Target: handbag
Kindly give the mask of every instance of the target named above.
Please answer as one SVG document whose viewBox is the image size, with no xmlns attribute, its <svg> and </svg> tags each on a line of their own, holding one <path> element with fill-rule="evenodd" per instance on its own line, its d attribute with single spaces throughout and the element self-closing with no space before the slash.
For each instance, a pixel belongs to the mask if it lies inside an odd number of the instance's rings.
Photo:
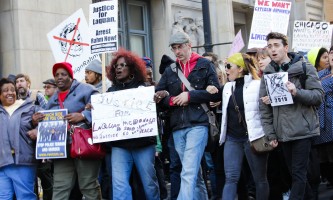
<svg viewBox="0 0 333 200">
<path fill-rule="evenodd" d="M 106 153 L 103 147 L 100 143 L 94 144 L 93 145 L 92 136 L 92 129 L 86 129 L 79 126 L 72 126 L 72 131 L 71 135 L 72 141 L 71 145 L 70 154 L 72 158 L 89 159 L 100 159 L 104 157 Z"/>
<path fill-rule="evenodd" d="M 274 147 L 270 145 L 267 137 L 265 136 L 262 137 L 251 142 L 251 147 L 252 151 L 258 154 L 268 152 L 273 150 L 274 148 Z"/>
<path fill-rule="evenodd" d="M 201 104 L 201 105 L 207 115 L 209 120 L 209 124 L 208 137 L 207 144 L 205 148 L 205 151 L 208 152 L 214 152 L 218 146 L 219 138 L 219 130 L 217 126 L 216 119 L 216 117 L 214 113 L 208 109 L 208 106 L 204 103 Z M 189 91 L 195 90 L 190 84 L 190 83 L 184 75 L 181 70 L 177 70 L 176 64 L 174 63 L 173 62 L 170 66 L 173 72 L 177 73 L 178 76 L 185 86 Z"/>
<path fill-rule="evenodd" d="M 75 126 L 73 125 L 68 129 L 70 133 L 71 138 L 72 142 L 71 140 L 70 154 L 72 158 L 89 159 L 100 159 L 104 157 L 106 153 L 105 148 L 104 150 L 102 144 L 98 143 L 97 144 L 93 144 L 92 137 L 92 129 L 87 129 L 83 127 L 83 126 L 87 125 L 85 123 L 81 123 Z M 59 97 L 58 98 L 60 108 L 64 108 L 63 102 L 61 101 Z"/>
<path fill-rule="evenodd" d="M 268 152 L 273 150 L 275 148 L 269 144 L 268 138 L 265 135 L 261 137 L 260 138 L 250 142 L 252 151 L 258 154 Z M 234 94 L 234 90 L 232 85 L 231 91 L 232 89 L 231 93 L 232 99 L 235 106 L 235 110 L 237 111 L 238 115 L 239 123 L 243 122 L 242 123 L 243 125 L 246 130 L 246 134 L 248 134 L 247 130 L 247 126 L 239 110 L 239 108 L 235 99 Z"/>
</svg>

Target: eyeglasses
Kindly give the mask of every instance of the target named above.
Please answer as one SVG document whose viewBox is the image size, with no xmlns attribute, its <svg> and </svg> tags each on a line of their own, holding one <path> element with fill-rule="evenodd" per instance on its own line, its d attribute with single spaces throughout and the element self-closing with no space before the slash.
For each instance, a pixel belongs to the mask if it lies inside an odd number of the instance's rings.
<svg viewBox="0 0 333 200">
<path fill-rule="evenodd" d="M 185 46 L 186 48 L 186 44 L 182 44 L 180 45 L 177 47 L 178 46 L 173 46 L 171 49 L 172 52 L 174 52 L 178 50 L 183 50 L 184 48 Z"/>
<path fill-rule="evenodd" d="M 232 66 L 230 64 L 226 64 L 228 65 L 225 65 L 226 70 L 227 69 L 231 69 Z"/>
<path fill-rule="evenodd" d="M 54 86 L 48 86 L 44 85 L 43 87 L 44 89 L 57 88 Z"/>
<path fill-rule="evenodd" d="M 119 66 L 122 68 L 127 67 L 125 66 L 129 66 L 125 63 L 118 63 L 120 64 L 116 64 L 112 67 L 117 68 Z"/>
</svg>

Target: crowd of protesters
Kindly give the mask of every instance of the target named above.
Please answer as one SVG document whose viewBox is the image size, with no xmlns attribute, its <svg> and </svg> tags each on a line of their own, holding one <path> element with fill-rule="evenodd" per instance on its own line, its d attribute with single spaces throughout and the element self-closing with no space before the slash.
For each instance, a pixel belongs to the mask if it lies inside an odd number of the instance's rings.
<svg viewBox="0 0 333 200">
<path fill-rule="evenodd" d="M 333 73 L 333 46 L 329 50 L 322 47 L 311 49 L 306 56 L 295 52 L 288 52 L 289 46 L 287 36 L 276 32 L 269 33 L 266 38 L 267 44 L 266 48 L 253 48 L 244 53 L 235 53 L 221 62 L 216 54 L 209 52 L 200 55 L 193 51 L 190 38 L 185 32 L 176 32 L 170 37 L 169 44 L 176 59 L 163 55 L 159 69 L 161 80 L 154 80 L 152 60 L 147 57 L 141 58 L 133 52 L 121 48 L 113 54 L 112 61 L 106 69 L 107 77 L 112 84 L 106 92 L 115 92 L 128 89 L 149 86 L 155 86 L 154 102 L 156 102 L 158 131 L 157 136 L 144 137 L 103 143 L 107 155 L 102 159 L 83 159 L 73 158 L 36 160 L 35 153 L 38 124 L 45 116 L 38 111 L 65 108 L 69 111 L 65 118 L 70 126 L 80 124 L 87 128 L 91 127 L 92 119 L 91 95 L 102 93 L 102 66 L 100 61 L 94 60 L 86 67 L 84 84 L 75 79 L 71 64 L 67 62 L 55 63 L 50 73 L 55 78 L 43 81 L 45 93 L 30 91 L 31 81 L 27 75 L 21 74 L 0 79 L 0 147 L 0 199 L 26 199 L 30 200 L 38 198 L 37 177 L 41 180 L 44 200 L 82 199 L 91 200 L 101 199 L 126 200 L 134 199 L 141 200 L 177 199 L 182 200 L 227 200 L 266 199 L 275 200 L 288 198 L 293 200 L 304 199 L 318 200 L 318 189 L 320 182 L 325 181 L 329 184 L 333 184 L 333 99 L 332 95 Z M 279 72 L 288 72 L 288 81 L 283 83 L 294 103 L 272 107 L 265 76 Z M 220 131 L 220 139 L 213 151 L 205 152 L 209 134 L 209 118 L 202 104 L 206 105 L 215 113 Z M 274 149 L 269 152 L 259 153 L 253 150 L 251 143 L 264 137 Z M 67 149 L 69 152 L 71 142 L 68 131 L 67 142 Z M 166 183 L 170 183 L 170 194 L 166 188 Z"/>
</svg>

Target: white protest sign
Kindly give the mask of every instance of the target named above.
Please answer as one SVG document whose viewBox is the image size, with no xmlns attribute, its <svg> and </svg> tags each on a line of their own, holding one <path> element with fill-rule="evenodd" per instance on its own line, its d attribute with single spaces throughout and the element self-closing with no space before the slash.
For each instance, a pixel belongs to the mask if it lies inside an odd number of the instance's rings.
<svg viewBox="0 0 333 200">
<path fill-rule="evenodd" d="M 245 45 L 242 37 L 241 29 L 240 29 L 234 39 L 233 44 L 232 42 L 232 47 L 229 53 L 228 57 L 229 57 L 235 53 L 236 53 L 240 52 Z"/>
<path fill-rule="evenodd" d="M 154 86 L 149 87 L 141 87 L 134 89 L 130 89 L 107 93 L 100 94 L 91 96 L 91 102 L 94 109 L 92 111 L 92 119 L 93 123 L 92 127 L 93 133 L 93 142 L 97 143 L 120 140 L 150 136 L 154 136 L 158 134 L 156 109 L 156 105 L 153 100 L 154 92 Z"/>
<path fill-rule="evenodd" d="M 250 36 L 249 40 L 248 49 L 257 47 L 258 48 L 262 48 L 267 45 L 266 38 L 267 34 L 271 32 L 278 32 L 287 35 L 288 25 L 291 7 L 291 2 L 283 1 L 260 0 L 256 0 L 251 28 Z"/>
<path fill-rule="evenodd" d="M 285 84 L 288 80 L 288 73 L 286 72 L 280 72 L 271 74 L 264 75 L 264 77 L 265 83 L 269 98 L 270 98 L 271 106 L 279 106 L 284 105 L 293 104 L 293 100 L 291 94 L 286 87 Z"/>
<path fill-rule="evenodd" d="M 328 49 L 331 47 L 332 27 L 328 22 L 324 22 L 304 21 L 295 21 L 294 24 L 293 35 L 292 48 L 296 51 L 302 51 L 306 52 L 315 47 L 324 47 Z"/>
<path fill-rule="evenodd" d="M 118 0 L 110 0 L 108 1 L 103 1 L 98 3 L 90 4 L 89 11 L 89 24 L 91 40 L 91 54 L 100 53 L 113 52 L 118 50 Z"/>
<path fill-rule="evenodd" d="M 73 14 L 48 33 L 47 36 L 52 52 L 56 62 L 68 62 L 72 64 L 74 74 L 74 78 L 80 81 L 84 80 L 85 69 L 88 64 L 95 59 L 100 59 L 98 55 L 92 55 L 90 52 L 90 37 L 89 32 L 88 25 L 81 8 Z"/>
</svg>

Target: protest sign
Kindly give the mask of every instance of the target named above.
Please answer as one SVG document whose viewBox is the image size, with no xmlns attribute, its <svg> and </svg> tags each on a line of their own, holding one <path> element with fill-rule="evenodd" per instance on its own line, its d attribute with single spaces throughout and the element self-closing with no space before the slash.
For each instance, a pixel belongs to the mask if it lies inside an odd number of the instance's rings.
<svg viewBox="0 0 333 200">
<path fill-rule="evenodd" d="M 118 47 L 118 0 L 110 0 L 108 1 L 103 1 L 98 3 L 90 4 L 89 15 L 89 24 L 90 32 L 91 40 L 90 38 L 91 44 L 91 54 L 100 53 L 112 52 L 117 51 Z"/>
<path fill-rule="evenodd" d="M 271 106 L 279 106 L 284 105 L 293 104 L 293 100 L 291 94 L 286 87 L 285 83 L 288 81 L 288 73 L 286 72 L 279 72 L 277 73 L 276 73 L 264 75 L 264 77 L 266 89 L 268 93 L 269 99 L 270 97 Z"/>
<path fill-rule="evenodd" d="M 36 159 L 45 159 L 66 158 L 67 156 L 66 152 L 67 130 L 67 121 L 63 119 L 66 114 L 67 116 L 67 109 L 58 109 L 60 110 L 55 110 L 39 111 L 45 115 L 44 120 L 38 123 L 38 130 L 36 148 Z"/>
<path fill-rule="evenodd" d="M 228 57 L 229 57 L 235 53 L 236 53 L 240 52 L 245 45 L 242 37 L 241 29 L 240 29 L 235 37 L 233 42 L 232 45 L 231 49 L 228 55 Z"/>
<path fill-rule="evenodd" d="M 292 48 L 296 51 L 304 51 L 304 52 L 308 51 L 313 48 L 318 47 L 324 47 L 328 49 L 331 47 L 332 27 L 328 22 L 303 21 L 297 21 L 297 19 L 294 23 L 293 35 Z"/>
<path fill-rule="evenodd" d="M 143 137 L 158 135 L 157 122 L 156 105 L 153 100 L 154 92 L 154 86 L 149 87 L 142 87 L 94 95 L 91 96 L 91 102 L 94 109 L 92 111 L 92 118 L 93 142 L 97 143 Z"/>
<path fill-rule="evenodd" d="M 52 52 L 56 62 L 68 62 L 72 64 L 74 74 L 74 78 L 80 81 L 84 80 L 85 73 L 85 69 L 88 64 L 95 59 L 100 59 L 98 54 L 92 55 L 90 52 L 90 35 L 88 25 L 81 8 L 73 14 L 48 33 L 47 36 Z"/>
<path fill-rule="evenodd" d="M 267 45 L 266 38 L 267 34 L 271 32 L 278 32 L 287 35 L 288 26 L 291 7 L 291 2 L 283 1 L 260 0 L 256 0 L 254 10 L 249 42 L 248 49 L 257 47 L 258 48 L 262 48 Z"/>
</svg>

